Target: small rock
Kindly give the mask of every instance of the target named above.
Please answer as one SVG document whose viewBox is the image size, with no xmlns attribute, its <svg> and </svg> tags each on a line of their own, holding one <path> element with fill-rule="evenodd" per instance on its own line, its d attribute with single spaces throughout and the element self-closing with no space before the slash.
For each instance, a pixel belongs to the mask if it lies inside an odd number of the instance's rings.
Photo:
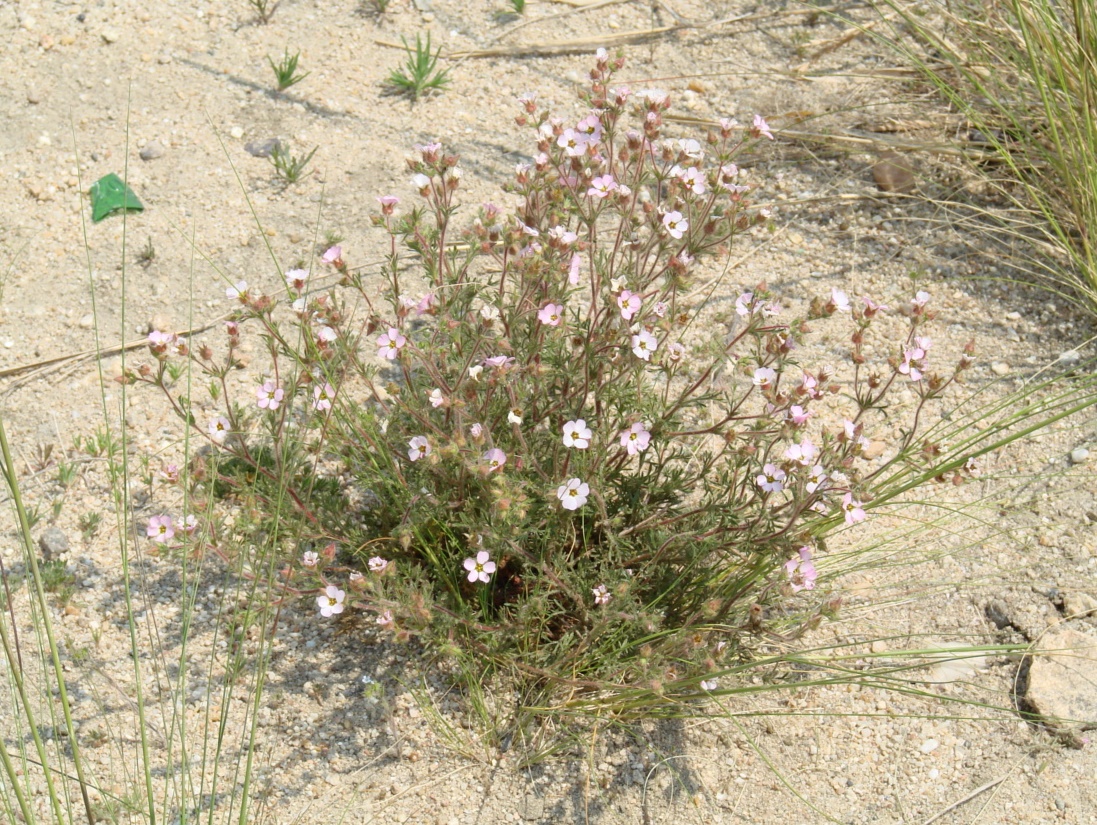
<svg viewBox="0 0 1097 825">
<path fill-rule="evenodd" d="M 908 193 L 914 190 L 916 183 L 912 167 L 909 161 L 903 156 L 893 151 L 888 150 L 881 153 L 880 158 L 873 166 L 872 170 L 874 179 L 878 189 L 884 192 Z"/>
<path fill-rule="evenodd" d="M 1074 733 L 1088 725 L 1097 725 L 1097 637 L 1061 626 L 1049 630 L 1040 640 L 1029 669 L 1026 699 L 1031 708 L 1050 726 L 1064 733 Z"/>
<path fill-rule="evenodd" d="M 258 141 L 252 141 L 245 144 L 245 151 L 254 157 L 263 158 L 268 158 L 277 150 L 282 146 L 278 138 L 274 138 Z"/>
<path fill-rule="evenodd" d="M 119 34 L 117 30 L 112 28 L 107 28 L 101 31 L 101 36 L 104 42 L 108 44 L 114 44 L 119 38 Z"/>
<path fill-rule="evenodd" d="M 79 327 L 83 329 L 90 329 L 94 327 L 95 320 L 94 315 L 89 313 L 81 317 L 78 322 Z"/>
<path fill-rule="evenodd" d="M 1088 460 L 1090 453 L 1088 449 L 1084 447 L 1078 447 L 1071 451 L 1070 455 L 1070 459 L 1073 464 L 1080 464 L 1085 462 Z"/>
<path fill-rule="evenodd" d="M 69 46 L 74 44 L 76 39 L 74 35 L 70 34 L 65 34 L 61 36 L 59 43 L 60 42 L 62 46 Z"/>
<path fill-rule="evenodd" d="M 991 364 L 991 369 L 994 374 L 1001 377 L 1006 375 L 1011 371 L 1011 366 L 1006 362 L 995 362 Z"/>
<path fill-rule="evenodd" d="M 938 748 L 940 743 L 934 739 L 928 739 L 919 747 L 922 754 L 930 754 Z"/>
<path fill-rule="evenodd" d="M 244 130 L 239 126 L 235 126 L 230 129 L 230 134 L 233 139 L 238 139 L 242 138 L 244 134 Z"/>
<path fill-rule="evenodd" d="M 300 243 L 304 240 L 304 236 L 297 232 L 289 232 L 288 239 L 292 244 L 296 244 Z"/>
<path fill-rule="evenodd" d="M 157 140 L 150 141 L 140 150 L 139 155 L 142 160 L 149 161 L 162 157 L 165 152 L 163 145 Z"/>
<path fill-rule="evenodd" d="M 1076 618 L 1097 614 L 1097 599 L 1091 593 L 1068 591 L 1062 594 L 1063 604 L 1063 613 L 1067 619 Z"/>
<path fill-rule="evenodd" d="M 39 41 L 39 45 L 43 50 L 48 51 L 54 47 L 55 43 L 54 38 L 48 34 L 43 34 Z"/>
<path fill-rule="evenodd" d="M 162 332 L 169 332 L 173 331 L 172 323 L 169 317 L 163 313 L 155 313 L 149 320 L 148 324 L 150 330 L 154 330 Z"/>
<path fill-rule="evenodd" d="M 519 815 L 525 820 L 530 821 L 536 821 L 542 818 L 544 814 L 544 799 L 527 792 L 518 808 Z"/>
<path fill-rule="evenodd" d="M 41 92 L 39 89 L 31 87 L 26 90 L 26 99 L 29 104 L 35 105 L 41 102 L 42 98 Z"/>
<path fill-rule="evenodd" d="M 1058 357 L 1058 363 L 1065 366 L 1074 366 L 1081 362 L 1081 354 L 1076 350 L 1068 350 L 1061 353 Z"/>
<path fill-rule="evenodd" d="M 51 561 L 58 558 L 69 550 L 69 543 L 66 535 L 60 528 L 53 526 L 45 530 L 39 538 L 39 546 L 41 550 L 44 561 Z"/>
<path fill-rule="evenodd" d="M 882 640 L 876 640 L 871 643 L 870 648 L 872 653 L 877 654 L 885 652 L 888 647 L 887 643 Z"/>
<path fill-rule="evenodd" d="M 1008 606 L 1002 600 L 992 600 L 987 603 L 985 607 L 985 615 L 1000 631 L 1013 625 Z"/>
</svg>

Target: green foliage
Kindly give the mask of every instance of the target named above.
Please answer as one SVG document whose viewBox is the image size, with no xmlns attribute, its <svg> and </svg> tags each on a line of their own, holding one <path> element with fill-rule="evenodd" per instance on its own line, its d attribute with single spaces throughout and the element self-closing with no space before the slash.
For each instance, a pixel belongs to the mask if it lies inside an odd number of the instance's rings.
<svg viewBox="0 0 1097 825">
<path fill-rule="evenodd" d="M 392 0 L 363 0 L 362 7 L 364 13 L 378 18 L 386 12 Z"/>
<path fill-rule="evenodd" d="M 392 93 L 407 96 L 414 102 L 428 93 L 444 91 L 449 82 L 449 69 L 437 69 L 441 48 L 432 53 L 429 32 L 424 43 L 417 33 L 414 50 L 403 40 L 407 55 L 403 66 L 391 71 L 386 83 Z"/>
<path fill-rule="evenodd" d="M 317 151 L 318 146 L 313 148 L 308 154 L 300 158 L 292 154 L 291 149 L 280 141 L 271 152 L 269 159 L 274 168 L 276 175 L 284 184 L 288 185 L 296 183 L 305 177 L 305 170 Z"/>
<path fill-rule="evenodd" d="M 283 58 L 277 64 L 268 56 L 268 61 L 275 75 L 278 91 L 282 92 L 305 79 L 311 73 L 297 74 L 298 63 L 300 56 L 300 52 L 290 55 L 287 48 L 284 52 Z"/>
</svg>

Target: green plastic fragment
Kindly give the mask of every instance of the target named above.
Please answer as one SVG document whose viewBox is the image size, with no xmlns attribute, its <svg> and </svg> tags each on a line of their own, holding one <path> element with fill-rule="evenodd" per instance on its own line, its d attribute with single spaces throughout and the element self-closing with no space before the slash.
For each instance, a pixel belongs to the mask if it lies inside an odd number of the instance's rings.
<svg viewBox="0 0 1097 825">
<path fill-rule="evenodd" d="M 143 206 L 133 191 L 114 173 L 109 173 L 94 183 L 89 190 L 92 206 L 92 216 L 93 222 L 97 222 L 110 215 L 125 210 L 137 212 L 143 211 Z"/>
</svg>

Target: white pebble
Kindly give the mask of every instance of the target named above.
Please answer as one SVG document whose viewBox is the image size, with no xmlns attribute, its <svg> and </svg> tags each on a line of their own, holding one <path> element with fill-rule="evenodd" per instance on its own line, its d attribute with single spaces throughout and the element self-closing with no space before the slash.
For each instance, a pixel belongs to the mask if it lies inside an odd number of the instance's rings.
<svg viewBox="0 0 1097 825">
<path fill-rule="evenodd" d="M 241 127 L 237 126 L 233 126 L 230 131 L 231 137 L 235 139 L 239 139 L 243 137 L 244 131 Z"/>
<path fill-rule="evenodd" d="M 1072 366 L 1078 364 L 1081 359 L 1081 354 L 1076 350 L 1068 350 L 1061 353 L 1057 359 L 1060 364 L 1067 366 Z"/>
<path fill-rule="evenodd" d="M 1088 449 L 1084 447 L 1078 447 L 1071 451 L 1070 456 L 1071 462 L 1074 464 L 1081 464 L 1088 460 L 1090 454 Z"/>
<path fill-rule="evenodd" d="M 993 373 L 999 376 L 1005 376 L 1010 372 L 1011 368 L 1009 364 L 1005 362 L 995 362 L 990 366 Z"/>
<path fill-rule="evenodd" d="M 939 746 L 939 742 L 934 739 L 929 739 L 924 742 L 920 748 L 920 751 L 924 754 L 929 754 L 936 750 Z"/>
</svg>

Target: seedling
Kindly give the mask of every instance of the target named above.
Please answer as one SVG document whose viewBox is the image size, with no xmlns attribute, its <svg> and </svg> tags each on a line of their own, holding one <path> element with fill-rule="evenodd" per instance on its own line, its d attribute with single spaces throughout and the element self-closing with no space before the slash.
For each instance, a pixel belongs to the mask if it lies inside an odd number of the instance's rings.
<svg viewBox="0 0 1097 825">
<path fill-rule="evenodd" d="M 156 252 L 151 237 L 149 237 L 145 246 L 140 251 L 137 256 L 137 263 L 142 266 L 147 268 L 156 258 Z"/>
<path fill-rule="evenodd" d="M 86 542 L 96 535 L 102 520 L 102 514 L 97 511 L 89 511 L 79 517 L 78 524 L 81 534 Z"/>
<path fill-rule="evenodd" d="M 362 7 L 363 13 L 379 18 L 387 9 L 392 0 L 363 0 Z"/>
<path fill-rule="evenodd" d="M 279 5 L 278 0 L 271 2 L 271 0 L 248 0 L 249 4 L 255 12 L 259 20 L 263 24 L 268 24 Z"/>
<path fill-rule="evenodd" d="M 425 43 L 417 34 L 414 52 L 405 40 L 403 40 L 407 55 L 403 67 L 392 70 L 386 83 L 394 94 L 407 95 L 414 101 L 431 91 L 443 91 L 449 82 L 448 70 L 437 70 L 437 63 L 441 52 L 441 48 L 432 54 L 430 37 L 428 33 Z"/>
<path fill-rule="evenodd" d="M 277 91 L 282 92 L 303 80 L 311 73 L 297 74 L 298 63 L 300 58 L 300 52 L 290 55 L 287 48 L 280 62 L 276 64 L 268 55 L 268 61 L 275 74 L 277 83 Z"/>
<path fill-rule="evenodd" d="M 286 145 L 280 143 L 270 154 L 270 161 L 274 167 L 277 176 L 288 185 L 295 183 L 303 178 L 305 170 L 318 148 L 316 147 L 306 155 L 300 158 L 294 156 Z"/>
</svg>

